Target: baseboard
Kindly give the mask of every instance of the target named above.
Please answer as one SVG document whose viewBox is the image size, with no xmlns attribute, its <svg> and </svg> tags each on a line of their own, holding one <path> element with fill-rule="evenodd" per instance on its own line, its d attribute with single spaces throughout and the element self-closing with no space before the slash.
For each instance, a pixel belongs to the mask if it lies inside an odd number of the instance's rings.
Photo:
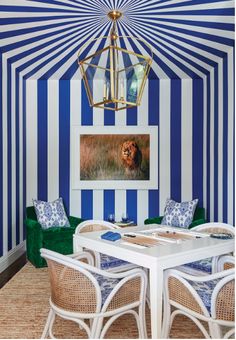
<svg viewBox="0 0 236 340">
<path fill-rule="evenodd" d="M 26 250 L 26 244 L 24 240 L 23 242 L 11 250 L 5 255 L 0 258 L 0 273 L 4 271 L 7 268 L 22 255 Z"/>
</svg>

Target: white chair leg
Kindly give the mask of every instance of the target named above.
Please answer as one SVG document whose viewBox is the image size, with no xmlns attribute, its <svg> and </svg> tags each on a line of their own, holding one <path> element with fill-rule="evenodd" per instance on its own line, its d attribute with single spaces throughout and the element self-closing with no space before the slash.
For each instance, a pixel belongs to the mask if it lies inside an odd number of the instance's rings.
<svg viewBox="0 0 236 340">
<path fill-rule="evenodd" d="M 215 323 L 211 322 L 208 323 L 209 327 L 209 330 L 211 338 L 216 339 L 221 339 L 223 338 L 222 333 L 220 326 Z"/>
<path fill-rule="evenodd" d="M 91 331 L 91 338 L 94 339 L 92 338 L 96 339 L 100 339 L 103 323 L 103 317 L 99 318 L 95 318 L 93 321 Z"/>
<path fill-rule="evenodd" d="M 141 339 L 143 339 L 141 338 L 147 339 L 147 335 L 146 322 L 145 305 L 145 300 L 139 307 L 139 317 L 140 329 L 140 333 L 139 335 Z"/>
<path fill-rule="evenodd" d="M 53 319 L 54 322 L 55 314 L 54 312 L 51 307 L 47 318 L 47 320 L 42 334 L 41 339 L 46 339 L 47 335 L 48 337 L 49 332 L 49 328 Z"/>
<path fill-rule="evenodd" d="M 235 328 L 230 329 L 227 333 L 226 332 L 223 338 L 225 339 L 229 339 L 231 336 L 235 334 Z"/>
<path fill-rule="evenodd" d="M 163 316 L 162 331 L 162 338 L 167 339 L 169 338 L 170 328 L 171 310 L 170 304 L 169 303 L 164 301 L 164 312 Z"/>
</svg>

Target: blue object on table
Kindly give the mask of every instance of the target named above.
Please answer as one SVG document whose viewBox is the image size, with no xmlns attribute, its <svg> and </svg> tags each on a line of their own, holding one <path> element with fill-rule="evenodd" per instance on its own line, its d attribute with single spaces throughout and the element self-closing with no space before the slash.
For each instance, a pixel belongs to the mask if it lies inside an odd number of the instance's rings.
<svg viewBox="0 0 236 340">
<path fill-rule="evenodd" d="M 121 237 L 122 236 L 118 233 L 110 231 L 106 232 L 106 233 L 101 235 L 101 238 L 106 240 L 113 241 L 119 240 Z"/>
</svg>

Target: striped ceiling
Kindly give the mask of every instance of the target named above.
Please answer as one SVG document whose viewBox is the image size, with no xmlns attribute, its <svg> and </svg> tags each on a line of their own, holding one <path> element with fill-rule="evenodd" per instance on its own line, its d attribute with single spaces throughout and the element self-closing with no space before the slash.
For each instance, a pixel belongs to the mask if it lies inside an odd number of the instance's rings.
<svg viewBox="0 0 236 340">
<path fill-rule="evenodd" d="M 194 78 L 203 77 L 221 60 L 234 45 L 234 1 L 220 0 L 85 0 L 0 0 L 0 50 L 4 59 L 22 75 L 27 78 L 44 79 L 76 79 L 80 78 L 77 62 L 78 49 L 89 39 L 107 35 L 111 27 L 111 23 L 106 14 L 112 9 L 118 9 L 124 13 L 118 25 L 119 35 L 131 35 L 144 39 L 151 45 L 154 55 L 154 61 L 150 77 L 167 78 Z M 125 39 L 123 43 L 127 49 L 134 47 L 143 53 L 145 46 L 135 42 L 135 46 Z M 86 50 L 87 55 L 102 47 L 100 43 L 90 45 Z"/>
</svg>

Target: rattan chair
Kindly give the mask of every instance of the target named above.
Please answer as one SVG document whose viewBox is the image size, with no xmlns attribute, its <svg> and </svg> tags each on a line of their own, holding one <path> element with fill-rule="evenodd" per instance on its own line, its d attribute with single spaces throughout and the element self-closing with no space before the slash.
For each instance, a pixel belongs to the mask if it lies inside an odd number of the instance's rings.
<svg viewBox="0 0 236 340">
<path fill-rule="evenodd" d="M 134 268 L 138 266 L 135 266 L 135 265 L 117 258 L 93 251 L 86 249 L 86 251 L 88 251 L 92 253 L 95 259 L 95 266 L 98 268 L 109 271 L 116 272 L 133 269 Z M 111 230 L 120 229 L 120 227 L 116 226 L 116 225 L 106 221 L 94 220 L 88 220 L 83 222 L 76 228 L 75 233 L 74 235 L 77 235 L 80 233 L 92 232 L 94 231 Z M 78 251 L 76 242 L 74 242 L 73 250 L 76 252 Z M 75 240 L 75 236 L 74 236 L 74 240 Z"/>
<path fill-rule="evenodd" d="M 43 339 L 47 337 L 54 338 L 52 329 L 56 315 L 75 322 L 86 331 L 88 338 L 103 338 L 111 325 L 118 317 L 126 314 L 130 314 L 134 316 L 136 320 L 139 332 L 139 338 L 147 338 L 145 318 L 145 300 L 147 281 L 147 277 L 144 271 L 138 268 L 121 273 L 113 273 L 104 271 L 92 266 L 93 258 L 91 254 L 86 252 L 77 253 L 73 258 L 45 249 L 41 249 L 41 256 L 47 260 L 51 289 L 50 310 L 42 336 Z M 87 260 L 88 264 L 81 261 L 83 259 Z M 90 320 L 90 323 L 86 323 L 85 320 Z M 104 318 L 107 318 L 104 324 Z"/>
<path fill-rule="evenodd" d="M 203 275 L 206 274 L 211 274 L 217 272 L 217 264 L 219 257 L 215 257 L 213 258 L 208 258 L 190 263 L 183 265 L 185 266 L 178 267 L 178 271 L 179 270 L 183 271 L 189 274 L 195 274 L 199 275 L 199 270 Z M 191 229 L 192 231 L 196 231 L 201 232 L 212 234 L 212 233 L 216 234 L 217 233 L 228 233 L 232 235 L 233 237 L 235 234 L 235 229 L 236 228 L 231 225 L 223 223 L 215 222 L 210 222 L 212 223 L 208 223 L 197 226 Z"/>
<path fill-rule="evenodd" d="M 166 270 L 164 281 L 164 308 L 163 337 L 167 339 L 174 319 L 177 315 L 184 315 L 190 318 L 199 328 L 202 332 L 205 338 L 228 338 L 234 334 L 235 306 L 235 302 L 234 298 L 235 292 L 235 276 L 234 267 L 217 273 L 205 276 L 195 276 L 184 273 L 175 269 Z M 226 257 L 221 260 L 219 264 L 222 268 L 227 268 L 228 258 Z M 204 321 L 208 323 L 208 329 L 200 322 Z M 224 331 L 224 335 L 222 334 L 225 327 L 231 329 L 228 331 Z"/>
</svg>

